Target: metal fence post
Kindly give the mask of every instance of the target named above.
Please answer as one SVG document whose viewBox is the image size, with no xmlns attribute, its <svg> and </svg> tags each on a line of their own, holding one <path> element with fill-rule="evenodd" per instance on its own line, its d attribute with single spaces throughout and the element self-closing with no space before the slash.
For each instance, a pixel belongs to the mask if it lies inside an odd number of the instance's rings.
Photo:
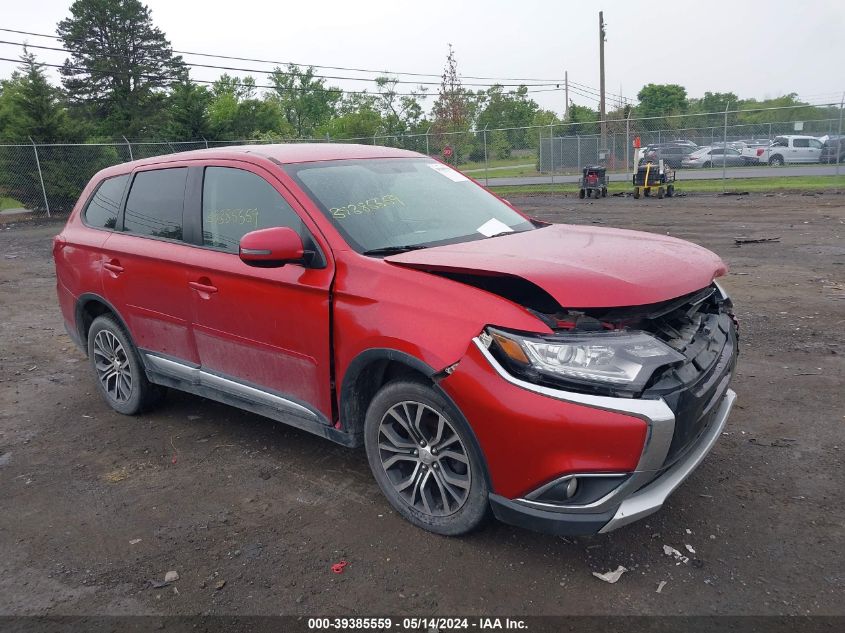
<svg viewBox="0 0 845 633">
<path fill-rule="evenodd" d="M 550 158 L 551 180 L 551 184 L 554 185 L 555 170 L 554 157 L 554 143 L 553 128 L 554 124 L 550 122 Z"/>
<path fill-rule="evenodd" d="M 722 147 L 723 155 L 722 153 L 723 169 L 722 178 L 723 192 L 726 191 L 726 170 L 727 144 L 728 110 L 730 106 L 730 101 L 726 105 L 724 116 L 723 149 Z"/>
<path fill-rule="evenodd" d="M 581 164 L 581 142 L 580 135 L 576 135 L 577 141 L 577 167 L 580 168 Z"/>
<path fill-rule="evenodd" d="M 426 155 L 430 156 L 429 135 L 431 130 L 433 126 L 430 125 L 425 134 L 426 148 Z"/>
<path fill-rule="evenodd" d="M 625 142 L 625 157 L 626 171 L 631 171 L 630 162 L 630 144 L 631 146 L 630 137 L 630 110 L 626 119 Z"/>
<path fill-rule="evenodd" d="M 840 104 L 838 128 L 838 138 L 836 146 L 837 161 L 836 162 L 836 175 L 840 176 L 840 157 L 842 153 L 843 140 L 842 137 L 842 131 L 843 105 L 845 105 L 845 91 L 843 94 Z"/>
<path fill-rule="evenodd" d="M 125 136 L 122 136 L 122 137 L 126 144 L 129 152 L 130 161 L 133 161 L 134 159 L 132 150 L 131 145 L 128 140 Z"/>
<path fill-rule="evenodd" d="M 485 127 L 483 131 L 484 160 L 485 162 L 485 186 L 489 186 L 488 165 L 488 157 L 487 136 L 487 132 L 488 124 L 485 124 Z"/>
<path fill-rule="evenodd" d="M 209 146 L 208 143 L 207 139 L 203 136 L 201 136 L 201 137 L 205 144 L 205 147 L 207 150 Z"/>
<path fill-rule="evenodd" d="M 41 168 L 40 161 L 37 150 L 37 147 L 31 137 L 28 138 L 32 144 L 35 156 L 36 163 L 40 182 L 42 190 L 43 198 L 46 210 L 46 214 L 48 218 L 52 216 L 51 215 L 48 201 Z"/>
</svg>

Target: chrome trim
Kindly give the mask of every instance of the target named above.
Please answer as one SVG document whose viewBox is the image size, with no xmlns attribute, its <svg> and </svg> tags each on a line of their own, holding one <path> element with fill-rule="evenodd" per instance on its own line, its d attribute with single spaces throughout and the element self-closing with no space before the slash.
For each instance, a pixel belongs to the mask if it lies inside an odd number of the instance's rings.
<svg viewBox="0 0 845 633">
<path fill-rule="evenodd" d="M 533 498 L 540 495 L 544 491 L 558 483 L 574 477 L 582 478 L 593 477 L 615 477 L 626 476 L 631 473 L 624 472 L 622 473 L 590 473 L 565 475 L 554 480 L 533 491 L 524 497 L 515 499 L 515 501 L 534 508 L 550 511 L 573 513 L 599 512 L 612 504 L 615 498 L 631 487 L 628 481 L 639 475 L 635 473 L 628 479 L 599 499 L 588 504 L 558 504 L 538 501 Z M 650 474 L 649 470 L 642 474 Z"/>
<path fill-rule="evenodd" d="M 144 353 L 145 360 L 150 367 L 163 374 L 183 380 L 192 384 L 202 386 L 256 403 L 266 405 L 309 420 L 319 420 L 318 416 L 312 411 L 306 407 L 286 398 L 247 384 L 204 371 L 200 368 L 149 353 Z"/>
<path fill-rule="evenodd" d="M 736 398 L 736 393 L 728 388 L 723 397 L 710 428 L 700 440 L 695 450 L 691 451 L 664 474 L 653 482 L 624 500 L 611 520 L 599 532 L 606 533 L 637 520 L 658 510 L 673 491 L 691 474 L 713 447 L 723 430 Z"/>
<path fill-rule="evenodd" d="M 648 426 L 647 435 L 640 458 L 635 470 L 629 478 L 617 488 L 604 497 L 590 504 L 571 506 L 547 504 L 527 499 L 516 499 L 518 501 L 540 509 L 562 512 L 600 512 L 612 505 L 616 497 L 637 489 L 647 483 L 666 460 L 675 430 L 675 414 L 663 399 L 633 399 L 585 394 L 547 387 L 522 380 L 509 373 L 492 355 L 479 337 L 475 337 L 473 341 L 481 353 L 493 368 L 503 379 L 516 386 L 550 398 L 603 410 L 627 414 L 644 420 Z"/>
</svg>

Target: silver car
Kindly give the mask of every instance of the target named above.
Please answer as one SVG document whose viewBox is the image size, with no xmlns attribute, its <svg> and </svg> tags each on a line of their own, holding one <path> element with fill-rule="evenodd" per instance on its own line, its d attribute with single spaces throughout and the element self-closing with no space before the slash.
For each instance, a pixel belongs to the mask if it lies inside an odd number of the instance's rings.
<svg viewBox="0 0 845 633">
<path fill-rule="evenodd" d="M 739 166 L 747 163 L 741 152 L 731 147 L 724 148 L 720 147 L 709 146 L 700 148 L 682 159 L 681 166 L 685 168 L 704 168 L 730 166 Z"/>
</svg>

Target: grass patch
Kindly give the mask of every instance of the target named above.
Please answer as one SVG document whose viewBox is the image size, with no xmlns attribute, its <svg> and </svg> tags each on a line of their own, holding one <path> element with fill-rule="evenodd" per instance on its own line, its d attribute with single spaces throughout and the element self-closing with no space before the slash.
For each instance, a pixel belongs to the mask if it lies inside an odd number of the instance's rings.
<svg viewBox="0 0 845 633">
<path fill-rule="evenodd" d="M 18 208 L 22 208 L 23 204 L 13 198 L 0 196 L 0 211 L 7 209 Z"/>
<path fill-rule="evenodd" d="M 845 175 L 839 176 L 785 176 L 766 178 L 726 179 L 724 189 L 721 179 L 707 180 L 680 180 L 675 183 L 677 192 L 718 193 L 725 191 L 737 191 L 760 192 L 791 190 L 803 191 L 827 189 L 845 189 Z M 501 195 L 532 193 L 577 193 L 580 187 L 575 183 L 549 185 L 490 186 L 490 189 Z M 633 187 L 630 183 L 620 182 L 610 182 L 608 188 L 609 194 L 620 192 L 633 192 Z"/>
</svg>

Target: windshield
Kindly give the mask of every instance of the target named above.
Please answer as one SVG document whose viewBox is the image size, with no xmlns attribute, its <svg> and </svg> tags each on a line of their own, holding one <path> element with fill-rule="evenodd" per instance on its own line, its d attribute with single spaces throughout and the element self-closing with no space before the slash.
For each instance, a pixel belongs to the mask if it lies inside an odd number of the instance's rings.
<svg viewBox="0 0 845 633">
<path fill-rule="evenodd" d="M 289 165 L 285 169 L 310 196 L 353 248 L 359 252 L 398 250 L 481 239 L 509 232 L 532 230 L 535 226 L 496 197 L 461 174 L 435 161 L 424 158 L 393 158 L 326 161 Z"/>
</svg>

